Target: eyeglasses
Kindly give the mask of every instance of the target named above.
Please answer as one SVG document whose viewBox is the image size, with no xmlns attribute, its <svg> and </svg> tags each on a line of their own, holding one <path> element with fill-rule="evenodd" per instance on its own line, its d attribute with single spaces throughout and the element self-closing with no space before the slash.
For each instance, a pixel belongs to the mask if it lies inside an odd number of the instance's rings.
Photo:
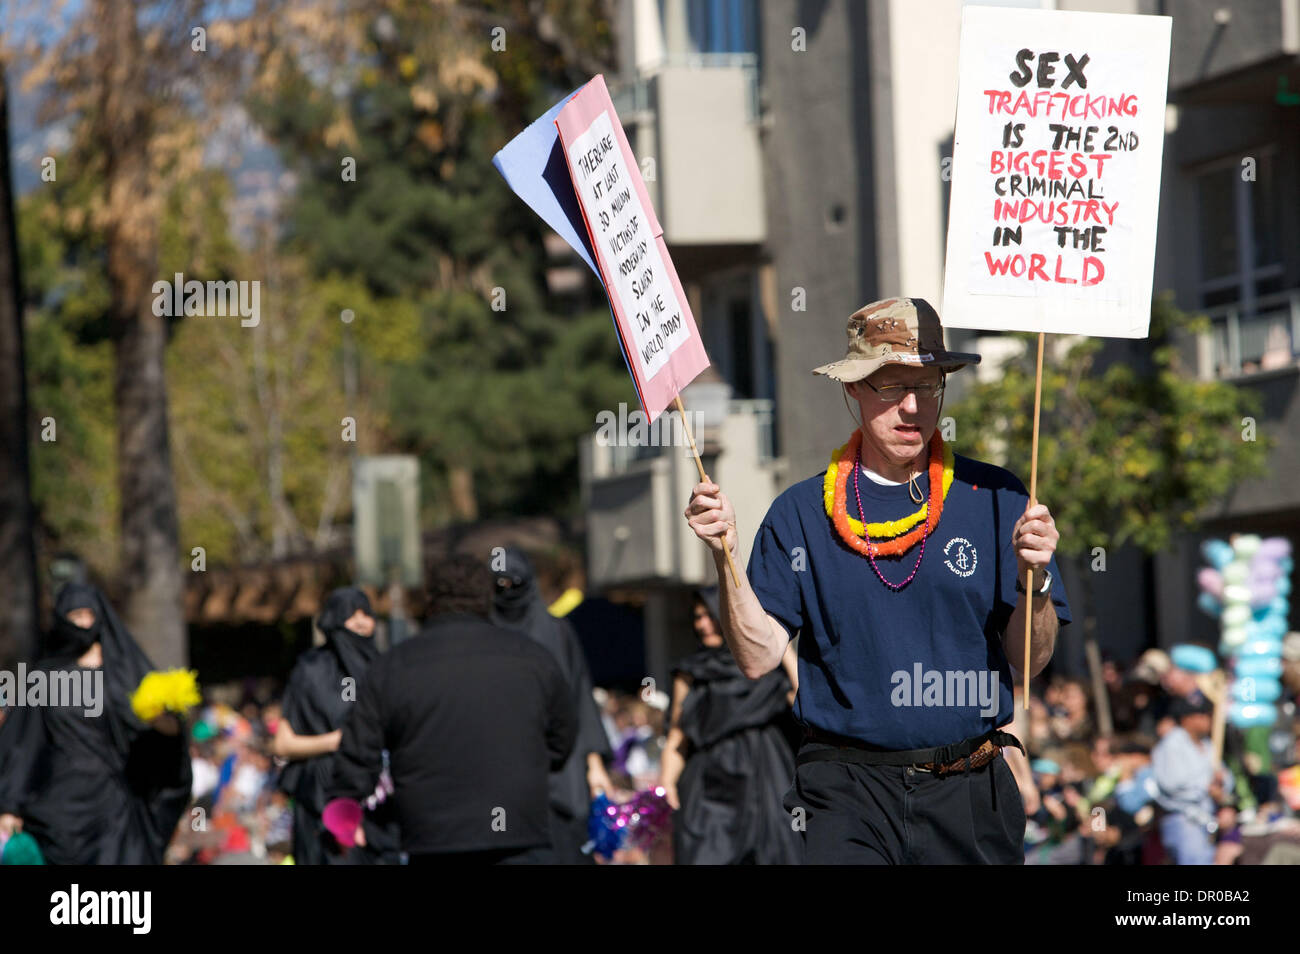
<svg viewBox="0 0 1300 954">
<path fill-rule="evenodd" d="M 886 403 L 898 403 L 909 390 L 915 392 L 918 398 L 937 400 L 943 395 L 945 388 L 945 379 L 941 378 L 938 382 L 929 383 L 918 385 L 888 385 L 881 387 L 877 387 L 868 381 L 864 381 L 877 395 L 879 400 Z"/>
</svg>

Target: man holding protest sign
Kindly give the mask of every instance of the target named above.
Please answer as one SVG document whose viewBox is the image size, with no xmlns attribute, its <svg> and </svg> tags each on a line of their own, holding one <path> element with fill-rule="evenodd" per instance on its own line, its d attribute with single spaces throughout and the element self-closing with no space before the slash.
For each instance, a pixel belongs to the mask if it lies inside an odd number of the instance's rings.
<svg viewBox="0 0 1300 954">
<path fill-rule="evenodd" d="M 737 517 L 723 490 L 709 481 L 697 484 L 684 514 L 693 530 L 713 550 L 719 570 L 724 634 L 742 670 L 754 679 L 776 667 L 790 638 L 800 633 L 796 718 L 806 727 L 793 786 L 785 799 L 809 863 L 1021 863 L 1025 818 L 1018 788 L 1000 748 L 1020 742 L 998 729 L 1012 720 L 1012 663 L 1025 657 L 1026 615 L 1031 623 L 1031 675 L 1041 670 L 1052 655 L 1059 626 L 1071 618 L 1053 556 L 1059 536 L 1046 506 L 1031 506 L 1022 482 L 1002 468 L 955 455 L 937 431 L 946 373 L 979 361 L 979 355 L 947 352 L 938 315 L 923 299 L 890 299 L 865 306 L 849 318 L 847 357 L 816 369 L 844 386 L 861 411 L 861 427 L 831 458 L 829 469 L 794 485 L 778 497 L 759 526 L 746 579 L 730 583 L 724 554 L 738 552 Z M 1031 593 L 1021 583 L 1032 569 Z"/>
</svg>

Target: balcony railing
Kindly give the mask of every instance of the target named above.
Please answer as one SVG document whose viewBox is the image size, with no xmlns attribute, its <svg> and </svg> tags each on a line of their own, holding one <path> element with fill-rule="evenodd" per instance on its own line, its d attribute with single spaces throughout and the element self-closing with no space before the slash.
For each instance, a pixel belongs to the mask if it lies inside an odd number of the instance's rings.
<svg viewBox="0 0 1300 954">
<path fill-rule="evenodd" d="M 640 114 L 648 113 L 652 110 L 650 83 L 655 74 L 670 68 L 707 69 L 741 69 L 745 74 L 747 90 L 747 119 L 752 122 L 758 120 L 760 113 L 758 55 L 753 53 L 691 53 L 670 55 L 639 70 L 635 81 L 621 86 L 611 92 L 611 99 L 620 118 L 625 124 L 631 122 Z"/>
<path fill-rule="evenodd" d="M 643 446 L 628 446 L 629 434 L 620 421 L 618 434 L 594 432 L 581 440 L 582 496 L 587 532 L 588 584 L 598 590 L 613 586 L 673 583 L 699 585 L 714 573 L 711 560 L 682 517 L 681 505 L 699 478 L 686 441 L 679 441 L 681 434 L 661 431 L 655 446 L 645 446 L 646 433 L 634 437 Z M 763 513 L 777 493 L 777 461 L 772 460 L 772 400 L 719 400 L 711 408 L 710 393 L 697 387 L 688 400 L 694 435 L 711 477 L 723 483 L 738 512 Z M 657 420 L 668 424 L 680 421 L 675 412 L 666 412 Z M 749 541 L 742 539 L 739 566 L 748 558 Z"/>
<path fill-rule="evenodd" d="M 1199 350 L 1199 370 L 1201 379 L 1241 377 L 1270 370 L 1295 366 L 1300 360 L 1300 288 L 1260 297 L 1251 311 L 1247 312 L 1238 304 L 1206 310 L 1213 327 L 1202 338 Z"/>
<path fill-rule="evenodd" d="M 669 453 L 674 453 L 689 457 L 690 451 L 676 414 L 666 410 L 658 423 L 660 439 L 656 442 L 638 445 L 622 444 L 611 445 L 603 449 L 607 457 L 610 476 L 626 473 L 639 461 L 652 460 Z M 737 399 L 726 402 L 728 416 L 749 415 L 754 418 L 757 431 L 757 463 L 766 464 L 774 460 L 774 401 L 767 399 Z M 694 434 L 699 443 L 708 435 Z M 677 443 L 667 443 L 675 437 Z"/>
</svg>

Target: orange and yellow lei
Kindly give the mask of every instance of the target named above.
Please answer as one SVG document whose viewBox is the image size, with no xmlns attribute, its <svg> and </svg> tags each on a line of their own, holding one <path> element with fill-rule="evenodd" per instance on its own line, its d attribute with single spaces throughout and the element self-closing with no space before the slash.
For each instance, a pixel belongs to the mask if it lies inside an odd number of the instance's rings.
<svg viewBox="0 0 1300 954">
<path fill-rule="evenodd" d="M 930 499 L 911 515 L 897 520 L 865 524 L 847 513 L 847 482 L 853 471 L 861 445 L 861 429 L 855 431 L 849 441 L 833 453 L 824 480 L 824 497 L 826 513 L 830 517 L 841 539 L 856 551 L 866 556 L 890 556 L 903 554 L 937 525 L 953 479 L 954 461 L 952 450 L 942 439 L 936 429 L 931 439 L 929 471 Z M 889 540 L 883 543 L 868 543 L 863 537 Z"/>
</svg>

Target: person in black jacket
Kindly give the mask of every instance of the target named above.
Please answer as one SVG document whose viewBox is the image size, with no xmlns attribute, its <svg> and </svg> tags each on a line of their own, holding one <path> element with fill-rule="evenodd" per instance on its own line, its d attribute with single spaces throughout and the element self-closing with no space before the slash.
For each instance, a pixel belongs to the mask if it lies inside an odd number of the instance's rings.
<svg viewBox="0 0 1300 954">
<path fill-rule="evenodd" d="M 564 765 L 575 745 L 578 718 L 567 681 L 550 652 L 526 636 L 490 624 L 494 582 L 487 567 L 472 557 L 459 555 L 430 568 L 428 579 L 428 623 L 419 635 L 398 645 L 372 663 L 344 729 L 327 797 L 361 800 L 373 792 L 381 769 L 381 750 L 388 749 L 402 846 L 412 862 L 553 863 L 548 813 L 548 774 Z"/>
<path fill-rule="evenodd" d="M 492 621 L 506 628 L 520 630 L 552 653 L 566 678 L 578 716 L 578 737 L 573 751 L 563 767 L 550 775 L 550 805 L 552 838 L 557 863 L 574 864 L 594 863 L 594 858 L 580 849 L 588 841 L 587 822 L 591 800 L 598 794 L 611 788 L 604 761 L 613 755 L 594 699 L 591 675 L 580 642 L 570 622 L 552 617 L 543 601 L 533 567 L 523 551 L 509 546 L 504 553 L 500 571 L 495 574 L 496 589 Z"/>
</svg>

